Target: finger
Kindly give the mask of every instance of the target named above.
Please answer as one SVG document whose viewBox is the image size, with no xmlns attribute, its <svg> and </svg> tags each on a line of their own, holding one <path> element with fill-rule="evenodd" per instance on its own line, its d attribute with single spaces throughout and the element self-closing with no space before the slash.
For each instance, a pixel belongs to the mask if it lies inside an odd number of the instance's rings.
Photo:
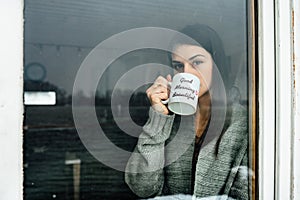
<svg viewBox="0 0 300 200">
<path fill-rule="evenodd" d="M 159 76 L 155 81 L 146 91 L 147 96 L 151 101 L 151 95 L 155 93 L 161 93 L 168 92 L 168 83 L 167 79 L 161 76 Z"/>
<path fill-rule="evenodd" d="M 159 94 L 163 93 L 168 94 L 169 92 L 168 88 L 165 86 L 156 86 L 158 87 L 154 87 L 151 91 L 152 94 Z"/>
<path fill-rule="evenodd" d="M 156 94 L 157 95 L 161 95 L 162 100 L 163 99 L 166 98 L 167 100 L 168 96 L 168 92 L 169 93 L 167 88 L 161 87 L 159 88 L 155 88 L 147 91 L 147 96 L 151 102 L 152 100 L 153 102 L 153 98 L 157 98 Z M 156 102 L 159 101 L 158 99 Z"/>
<path fill-rule="evenodd" d="M 161 76 L 159 76 L 154 82 L 154 84 L 158 84 L 167 85 L 168 81 L 167 79 Z"/>
<path fill-rule="evenodd" d="M 153 84 L 151 87 L 146 90 L 146 93 L 161 93 L 168 92 L 168 87 L 166 85 L 160 84 Z"/>
<path fill-rule="evenodd" d="M 164 100 L 168 99 L 168 94 L 166 93 L 152 93 L 154 94 L 150 94 L 150 99 L 149 97 L 151 104 L 159 104 L 163 105 L 161 101 Z"/>
<path fill-rule="evenodd" d="M 172 78 L 170 74 L 169 73 L 166 77 L 167 81 L 170 82 L 172 81 Z"/>
<path fill-rule="evenodd" d="M 160 100 L 161 103 L 161 100 L 165 100 L 169 98 L 168 94 L 164 92 L 165 93 L 161 93 L 157 94 L 157 95 Z"/>
</svg>

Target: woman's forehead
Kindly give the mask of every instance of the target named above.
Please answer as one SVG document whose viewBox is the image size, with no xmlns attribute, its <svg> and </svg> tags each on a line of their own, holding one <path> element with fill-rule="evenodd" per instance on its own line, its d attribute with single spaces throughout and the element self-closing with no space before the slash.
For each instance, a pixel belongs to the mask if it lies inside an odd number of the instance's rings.
<svg viewBox="0 0 300 200">
<path fill-rule="evenodd" d="M 194 45 L 188 45 L 182 44 L 184 45 L 178 45 L 174 48 L 172 53 L 172 57 L 175 58 L 181 57 L 185 59 L 188 59 L 198 54 L 205 56 L 203 57 L 208 57 L 210 55 L 203 47 Z"/>
</svg>

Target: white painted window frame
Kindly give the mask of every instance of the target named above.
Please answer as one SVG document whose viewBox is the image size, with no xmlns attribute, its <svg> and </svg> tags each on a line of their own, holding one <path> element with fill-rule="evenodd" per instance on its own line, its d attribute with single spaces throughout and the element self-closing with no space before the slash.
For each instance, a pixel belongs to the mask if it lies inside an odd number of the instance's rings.
<svg viewBox="0 0 300 200">
<path fill-rule="evenodd" d="M 265 0 L 263 1 L 258 1 L 258 60 L 259 68 L 258 99 L 259 106 L 258 113 L 259 120 L 258 151 L 259 158 L 258 163 L 258 183 L 259 199 L 274 199 L 274 181 L 275 145 L 275 94 L 275 59 L 274 16 L 274 4 L 272 0 Z"/>
<path fill-rule="evenodd" d="M 23 139 L 22 135 L 23 107 L 23 26 L 23 0 L 0 0 L 0 65 L 0 199 L 22 199 L 23 193 L 22 148 Z"/>
<path fill-rule="evenodd" d="M 283 0 L 275 0 L 275 39 L 276 83 L 276 93 L 275 97 L 276 105 L 276 124 L 275 129 L 276 133 L 275 162 L 275 199 L 291 199 L 291 186 L 292 143 L 292 128 L 293 122 L 291 112 L 292 114 L 292 58 L 291 15 L 291 6 L 289 1 Z"/>
<path fill-rule="evenodd" d="M 258 151 L 259 155 L 258 166 L 259 199 L 300 199 L 300 82 L 300 0 L 263 0 L 258 2 L 258 27 L 259 83 L 258 87 L 259 119 Z M 0 0 L 0 24 L 1 28 L 0 47 L 0 129 L 0 199 L 22 199 L 23 194 L 22 151 L 23 89 L 23 0 Z"/>
<path fill-rule="evenodd" d="M 300 199 L 300 160 L 299 156 L 300 150 L 300 115 L 299 111 L 300 105 L 299 99 L 300 79 L 300 65 L 299 58 L 300 54 L 299 41 L 300 27 L 299 23 L 300 15 L 300 4 L 299 0 L 293 0 L 289 1 L 283 0 L 265 0 L 263 1 L 258 1 L 258 15 L 259 67 L 259 83 L 258 87 L 259 91 L 259 136 L 259 164 L 258 169 L 259 187 L 259 199 Z"/>
<path fill-rule="evenodd" d="M 292 14 L 291 12 L 292 38 L 292 43 L 291 41 L 292 49 L 292 66 L 293 64 L 292 71 L 292 110 L 292 128 L 291 132 L 292 136 L 292 152 L 291 175 L 291 195 L 292 199 L 299 200 L 300 198 L 300 139 L 300 0 L 293 0 L 291 3 L 291 8 Z"/>
</svg>

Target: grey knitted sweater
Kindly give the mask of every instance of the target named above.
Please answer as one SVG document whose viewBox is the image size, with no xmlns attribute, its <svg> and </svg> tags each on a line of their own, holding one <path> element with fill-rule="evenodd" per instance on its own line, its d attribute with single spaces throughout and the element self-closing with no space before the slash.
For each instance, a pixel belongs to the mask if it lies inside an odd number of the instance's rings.
<svg viewBox="0 0 300 200">
<path fill-rule="evenodd" d="M 180 123 L 174 120 L 174 115 L 165 115 L 157 113 L 151 107 L 149 111 L 149 118 L 143 129 L 143 131 L 139 137 L 138 143 L 127 164 L 125 176 L 125 181 L 134 193 L 143 198 L 163 195 L 184 194 L 192 194 L 197 197 L 203 197 L 221 195 L 230 197 L 236 199 L 249 199 L 249 179 L 248 156 L 248 122 L 246 110 L 240 104 L 235 104 L 232 108 L 231 124 L 223 135 L 219 145 L 219 150 L 216 156 L 215 151 L 217 143 L 217 137 L 212 140 L 200 150 L 196 166 L 195 181 L 193 185 L 191 180 L 192 174 L 192 160 L 194 148 L 194 143 L 195 133 L 193 116 L 186 117 L 182 117 Z"/>
</svg>

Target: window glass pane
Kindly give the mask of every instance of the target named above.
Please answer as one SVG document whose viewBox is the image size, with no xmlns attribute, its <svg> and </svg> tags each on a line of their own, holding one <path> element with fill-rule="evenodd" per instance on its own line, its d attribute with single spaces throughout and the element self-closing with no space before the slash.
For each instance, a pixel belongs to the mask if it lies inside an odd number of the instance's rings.
<svg viewBox="0 0 300 200">
<path fill-rule="evenodd" d="M 24 125 L 24 199 L 134 199 L 173 195 L 194 195 L 200 197 L 223 195 L 239 199 L 246 199 L 250 196 L 251 186 L 251 167 L 248 136 L 251 132 L 248 127 L 249 100 L 251 96 L 249 87 L 251 68 L 248 64 L 249 53 L 249 24 L 251 17 L 248 13 L 248 1 L 231 0 L 227 1 L 210 0 L 164 1 L 128 0 L 124 1 L 36 0 L 25 0 L 24 75 L 25 118 Z M 161 103 L 168 98 L 168 103 Z"/>
</svg>

